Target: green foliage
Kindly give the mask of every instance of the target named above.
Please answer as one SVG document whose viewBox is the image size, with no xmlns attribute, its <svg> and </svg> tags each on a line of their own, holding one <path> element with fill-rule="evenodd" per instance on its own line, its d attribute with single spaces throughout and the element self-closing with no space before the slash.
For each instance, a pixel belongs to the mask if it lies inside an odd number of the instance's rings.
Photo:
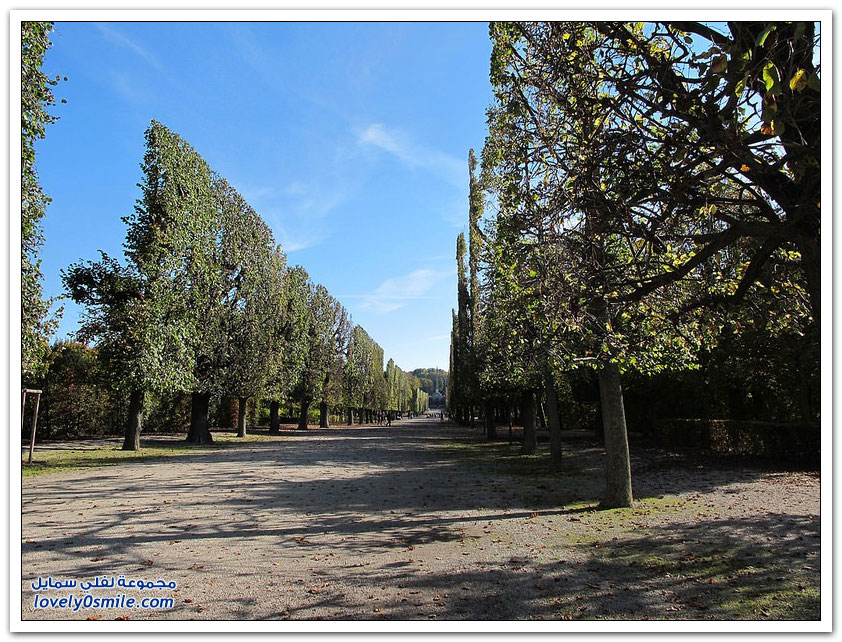
<svg viewBox="0 0 842 642">
<path fill-rule="evenodd" d="M 405 372 L 395 365 L 391 358 L 387 364 L 384 375 L 387 394 L 386 410 L 405 412 L 422 412 L 429 408 L 429 394 L 421 388 L 421 380 L 414 374 L 420 370 Z"/>
<path fill-rule="evenodd" d="M 221 384 L 218 377 L 223 317 L 219 312 L 224 284 L 224 274 L 220 267 L 218 240 L 225 235 L 225 225 L 212 172 L 200 155 L 182 139 L 154 120 L 147 132 L 147 151 L 144 161 L 144 195 L 128 225 L 126 252 L 148 285 L 151 296 L 147 296 L 155 323 L 153 333 L 146 336 L 150 347 L 142 353 L 152 358 L 144 360 L 144 371 L 151 373 L 156 381 L 195 392 L 217 392 Z"/>
<path fill-rule="evenodd" d="M 96 350 L 79 343 L 69 342 L 58 342 L 51 347 L 48 357 L 48 368 L 41 385 L 43 392 L 40 403 L 38 423 L 38 434 L 43 437 L 54 438 L 67 438 L 107 434 L 114 409 L 113 397 L 103 382 L 104 374 L 100 366 Z M 24 432 L 28 435 L 29 425 L 25 424 Z"/>
<path fill-rule="evenodd" d="M 788 35 L 790 56 L 802 62 L 813 42 L 812 26 L 803 25 L 797 38 L 789 26 L 766 30 L 761 56 L 742 56 L 755 25 L 731 24 L 731 39 L 701 24 L 549 23 L 492 24 L 495 103 L 489 113 L 490 134 L 483 155 L 483 181 L 495 196 L 499 209 L 493 231 L 495 246 L 487 255 L 490 266 L 487 347 L 498 351 L 498 361 L 511 360 L 519 350 L 527 361 L 543 350 L 554 363 L 618 360 L 624 368 L 653 372 L 690 363 L 701 346 L 715 341 L 719 328 L 712 314 L 688 315 L 692 310 L 743 300 L 758 279 L 768 288 L 789 299 L 778 318 L 804 316 L 800 302 L 805 283 L 782 265 L 805 259 L 803 254 L 785 252 L 773 227 L 786 205 L 762 200 L 756 191 L 746 190 L 746 178 L 728 172 L 722 158 L 755 156 L 747 170 L 753 177 L 763 164 L 781 161 L 780 151 L 763 139 L 752 139 L 758 121 L 740 120 L 745 130 L 713 140 L 704 128 L 711 126 L 707 108 L 729 80 L 710 80 L 707 84 L 682 82 L 682 77 L 703 79 L 703 73 L 748 72 L 745 83 L 756 92 L 763 73 L 767 107 L 777 86 L 769 78 L 795 78 L 801 68 L 783 60 L 778 38 Z M 707 52 L 689 51 L 683 38 L 689 32 L 714 43 Z M 759 186 L 770 197 L 781 192 L 765 179 Z M 736 110 L 734 99 L 723 107 Z M 776 238 L 763 244 L 764 233 Z"/>
<path fill-rule="evenodd" d="M 63 283 L 68 294 L 76 302 L 84 306 L 76 336 L 78 340 L 88 344 L 95 343 L 103 367 L 108 374 L 109 386 L 115 389 L 124 389 L 132 385 L 142 385 L 146 383 L 139 363 L 139 353 L 145 348 L 142 339 L 145 324 L 149 322 L 148 308 L 144 296 L 144 283 L 132 265 L 123 266 L 105 253 L 101 253 L 101 260 L 94 262 L 82 262 L 70 265 L 62 274 Z"/>
<path fill-rule="evenodd" d="M 309 313 L 309 303 L 311 284 L 306 270 L 298 265 L 284 272 L 284 284 L 286 305 L 282 313 L 282 336 L 283 340 L 280 354 L 274 355 L 276 366 L 271 377 L 270 392 L 269 396 L 278 399 L 293 396 L 304 375 L 308 353 L 311 317 Z"/>
<path fill-rule="evenodd" d="M 134 214 L 123 219 L 127 226 L 125 250 L 129 265 L 123 266 L 103 253 L 100 262 L 72 265 L 63 275 L 66 288 L 75 301 L 87 306 L 78 335 L 82 341 L 95 341 L 108 362 L 116 387 L 163 391 L 184 391 L 209 384 L 205 380 L 218 353 L 209 354 L 219 345 L 211 339 L 219 334 L 220 317 L 214 308 L 221 285 L 221 273 L 215 260 L 216 252 L 215 241 L 222 236 L 222 223 L 211 173 L 205 162 L 187 143 L 154 120 L 146 132 L 146 150 L 143 162 L 142 198 L 137 203 Z"/>
<path fill-rule="evenodd" d="M 306 353 L 302 371 L 293 393 L 295 398 L 308 403 L 314 400 L 330 400 L 333 404 L 337 404 L 338 383 L 341 379 L 342 361 L 349 339 L 349 324 L 347 313 L 342 305 L 332 297 L 324 286 L 310 284 L 306 293 Z"/>
<path fill-rule="evenodd" d="M 774 265 L 795 250 L 802 274 L 796 287 L 807 294 L 813 320 L 819 323 L 820 156 L 820 87 L 810 88 L 809 78 L 821 78 L 818 61 L 819 33 L 814 23 L 735 22 L 724 24 L 677 22 L 638 24 L 600 22 L 553 25 L 517 24 L 516 29 L 530 39 L 525 67 L 543 69 L 552 82 L 590 82 L 594 99 L 579 97 L 574 105 L 593 111 L 600 141 L 585 153 L 600 174 L 599 184 L 623 205 L 609 214 L 620 234 L 640 244 L 632 250 L 638 271 L 612 297 L 633 301 L 671 283 L 696 279 L 735 247 L 744 254 L 742 269 L 686 296 L 685 308 L 742 302 L 761 277 L 775 274 Z M 568 109 L 571 99 L 548 96 L 551 108 Z M 561 63 L 548 72 L 549 56 Z M 687 36 L 692 36 L 694 47 L 686 47 Z"/>
<path fill-rule="evenodd" d="M 457 271 L 457 309 L 453 315 L 453 325 L 451 337 L 451 352 L 449 368 L 451 375 L 448 385 L 447 405 L 451 412 L 461 415 L 466 412 L 469 405 L 472 401 L 472 367 L 473 361 L 472 354 L 471 297 L 465 263 L 466 245 L 464 233 L 460 233 L 457 239 L 456 251 Z"/>
<path fill-rule="evenodd" d="M 48 78 L 42 71 L 44 56 L 51 45 L 49 35 L 53 27 L 52 22 L 22 22 L 21 27 L 21 365 L 23 378 L 42 374 L 46 366 L 45 357 L 48 347 L 48 340 L 57 325 L 60 312 L 53 316 L 49 314 L 51 301 L 42 299 L 42 276 L 40 270 L 40 249 L 44 241 L 41 222 L 50 200 L 43 192 L 36 171 L 35 143 L 45 137 L 46 126 L 58 119 L 47 110 L 56 103 L 51 88 L 58 83 L 58 78 Z"/>
<path fill-rule="evenodd" d="M 323 286 L 312 284 L 304 267 L 286 267 L 286 258 L 267 225 L 230 184 L 212 171 L 199 154 L 176 134 L 154 120 L 146 133 L 146 150 L 143 161 L 142 195 L 132 216 L 126 217 L 125 266 L 104 254 L 99 261 L 71 265 L 62 276 L 71 298 L 85 306 L 78 338 L 95 344 L 114 390 L 139 389 L 172 401 L 173 413 L 158 412 L 178 423 L 185 393 L 201 393 L 217 414 L 225 413 L 213 399 L 226 395 L 288 404 L 293 400 L 308 404 L 317 399 L 334 407 L 343 403 L 358 408 L 381 411 L 389 401 L 383 370 L 383 350 L 357 325 L 353 330 L 346 310 Z M 413 397 L 412 388 L 401 389 L 408 408 Z M 416 394 L 416 407 L 425 404 L 423 394 Z M 257 420 L 259 402 L 254 402 L 252 413 Z"/>
<path fill-rule="evenodd" d="M 224 179 L 218 178 L 215 183 L 222 217 L 222 229 L 219 242 L 217 263 L 221 271 L 220 288 L 216 295 L 219 323 L 216 336 L 207 344 L 214 345 L 219 356 L 218 391 L 228 391 L 240 398 L 247 398 L 263 392 L 271 375 L 272 355 L 278 354 L 282 345 L 282 315 L 277 313 L 285 306 L 284 273 L 286 259 L 279 246 L 275 245 L 270 229 L 242 197 Z"/>
<path fill-rule="evenodd" d="M 448 386 L 449 376 L 448 372 L 439 368 L 419 368 L 412 371 L 413 375 L 418 378 L 419 385 L 423 391 L 427 393 L 428 397 L 428 404 L 434 402 L 438 408 L 444 403 Z M 434 397 L 437 390 L 440 396 Z"/>
<path fill-rule="evenodd" d="M 347 407 L 375 410 L 385 410 L 390 400 L 390 392 L 384 372 L 384 354 L 382 349 L 367 333 L 360 325 L 354 325 L 351 331 L 344 368 L 343 387 L 343 398 Z"/>
<path fill-rule="evenodd" d="M 614 364 L 627 376 L 653 378 L 668 371 L 682 376 L 701 366 L 710 373 L 713 355 L 732 356 L 724 327 L 734 324 L 749 340 L 738 348 L 739 359 L 784 337 L 816 334 L 820 299 L 818 172 L 818 149 L 819 87 L 811 88 L 810 77 L 819 78 L 817 26 L 807 23 L 730 23 L 492 22 L 491 78 L 495 99 L 488 111 L 489 132 L 477 185 L 474 160 L 470 153 L 469 277 L 464 273 L 465 239 L 457 239 L 458 308 L 453 313 L 448 407 L 457 414 L 483 400 L 511 399 L 594 369 L 599 375 L 608 460 L 617 464 L 607 478 L 612 501 L 631 502 L 621 389 Z M 720 370 L 753 382 L 756 378 L 748 366 L 719 363 Z M 805 418 L 816 408 L 812 384 L 800 403 Z M 484 204 L 475 193 L 478 184 L 493 210 L 481 229 L 479 222 Z M 797 383 L 780 398 L 794 399 Z M 767 376 L 766 391 L 776 387 Z"/>
</svg>

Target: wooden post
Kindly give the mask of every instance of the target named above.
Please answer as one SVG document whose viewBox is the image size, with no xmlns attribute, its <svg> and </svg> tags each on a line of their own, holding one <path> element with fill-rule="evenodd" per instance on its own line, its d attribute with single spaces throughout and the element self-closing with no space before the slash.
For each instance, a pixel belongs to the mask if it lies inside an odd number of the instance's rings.
<svg viewBox="0 0 842 642">
<path fill-rule="evenodd" d="M 22 414 L 22 427 L 24 422 L 23 411 L 25 402 L 26 394 L 31 393 L 35 395 L 35 406 L 31 426 L 30 446 L 29 449 L 28 463 L 31 464 L 33 460 L 33 456 L 38 413 L 40 401 L 41 390 L 37 390 L 23 389 Z"/>
</svg>

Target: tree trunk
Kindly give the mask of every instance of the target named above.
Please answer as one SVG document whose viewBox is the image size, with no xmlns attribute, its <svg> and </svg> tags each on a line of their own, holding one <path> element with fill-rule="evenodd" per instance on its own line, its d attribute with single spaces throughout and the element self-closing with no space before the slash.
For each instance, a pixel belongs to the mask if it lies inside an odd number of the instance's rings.
<svg viewBox="0 0 842 642">
<path fill-rule="evenodd" d="M 538 402 L 537 404 L 539 425 L 544 430 L 548 429 L 547 417 L 546 415 L 544 402 Z"/>
<path fill-rule="evenodd" d="M 297 426 L 298 430 L 307 430 L 308 424 L 308 417 L 309 413 L 310 401 L 308 400 L 303 400 L 301 403 L 301 410 L 298 427 Z"/>
<path fill-rule="evenodd" d="M 495 417 L 495 410 L 493 402 L 489 399 L 485 403 L 486 438 L 490 441 L 497 440 Z"/>
<path fill-rule="evenodd" d="M 279 402 L 274 400 L 270 402 L 270 413 L 269 432 L 274 434 L 279 432 Z"/>
<path fill-rule="evenodd" d="M 349 426 L 353 426 L 354 420 L 354 415 L 353 408 L 348 406 L 347 411 L 347 425 Z"/>
<path fill-rule="evenodd" d="M 821 249 L 819 236 L 817 232 L 814 236 L 801 236 L 796 239 L 796 245 L 801 255 L 801 264 L 804 270 L 812 315 L 817 328 L 821 327 L 820 311 L 821 299 Z"/>
<path fill-rule="evenodd" d="M 550 440 L 551 468 L 554 470 L 560 470 L 562 466 L 561 423 L 560 418 L 554 378 L 551 372 L 548 369 L 545 374 L 545 387 L 547 418 Z"/>
<path fill-rule="evenodd" d="M 609 362 L 599 370 L 600 397 L 602 410 L 606 457 L 605 461 L 606 487 L 605 497 L 599 506 L 604 508 L 631 507 L 633 502 L 629 451 L 620 375 L 618 365 Z"/>
<path fill-rule="evenodd" d="M 191 421 L 186 441 L 193 444 L 209 444 L 214 442 L 209 429 L 208 413 L 210 397 L 210 393 L 204 393 L 194 392 L 191 396 Z"/>
<path fill-rule="evenodd" d="M 246 437 L 246 419 L 247 397 L 238 397 L 237 431 L 237 437 Z"/>
<path fill-rule="evenodd" d="M 123 450 L 140 451 L 140 438 L 142 427 L 145 393 L 143 390 L 133 388 L 130 393 L 129 412 L 128 420 L 126 425 L 124 442 L 122 448 Z"/>
<path fill-rule="evenodd" d="M 536 423 L 536 412 L 535 397 L 533 391 L 528 391 L 523 393 L 522 402 L 523 409 L 521 414 L 523 426 L 523 437 L 521 450 L 521 454 L 533 454 L 537 451 Z"/>
<path fill-rule="evenodd" d="M 319 407 L 320 417 L 319 428 L 329 428 L 330 426 L 328 410 L 328 405 L 326 401 L 321 401 Z"/>
</svg>

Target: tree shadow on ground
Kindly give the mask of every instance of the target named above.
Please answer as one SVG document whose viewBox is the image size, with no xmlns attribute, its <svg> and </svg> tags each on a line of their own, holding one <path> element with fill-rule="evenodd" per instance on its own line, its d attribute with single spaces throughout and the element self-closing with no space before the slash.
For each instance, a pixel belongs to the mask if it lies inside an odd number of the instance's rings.
<svg viewBox="0 0 842 642">
<path fill-rule="evenodd" d="M 399 590 L 389 603 L 378 601 L 375 608 L 335 589 L 297 608 L 273 614 L 275 618 L 308 619 L 319 609 L 330 619 L 473 619 L 506 620 L 530 619 L 563 620 L 627 619 L 752 620 L 820 620 L 819 574 L 818 520 L 798 520 L 764 524 L 749 520 L 722 520 L 712 525 L 673 524 L 653 529 L 646 534 L 596 546 L 592 543 L 579 546 L 589 556 L 584 564 L 573 564 L 562 554 L 554 561 L 538 563 L 526 557 L 512 557 L 501 565 L 426 574 L 415 569 L 386 574 L 381 571 L 346 572 L 349 584 L 376 586 L 388 581 Z"/>
<path fill-rule="evenodd" d="M 526 476 L 506 467 L 505 458 L 518 458 L 514 453 L 495 453 L 494 446 L 466 438 L 463 430 L 414 431 L 404 428 L 303 430 L 295 436 L 144 461 L 128 478 L 116 467 L 83 476 L 38 478 L 37 490 L 24 497 L 29 526 L 49 535 L 22 544 L 23 555 L 46 549 L 70 559 L 78 578 L 103 572 L 103 557 L 112 573 L 144 570 L 146 562 L 138 549 L 178 544 L 185 549 L 184 562 L 203 562 L 206 555 L 257 542 L 282 557 L 325 556 L 328 550 L 342 550 L 358 561 L 427 544 L 472 541 L 462 530 L 471 523 L 526 519 L 535 514 L 572 517 L 592 509 L 602 489 L 601 451 L 585 443 L 568 448 L 564 472 Z M 512 557 L 508 564 L 429 574 L 403 559 L 369 570 L 362 562 L 341 567 L 351 582 L 388 581 L 407 590 L 395 603 L 374 612 L 326 588 L 303 607 L 291 605 L 274 617 L 308 617 L 321 600 L 332 600 L 335 615 L 369 613 L 370 618 L 471 617 L 485 619 L 635 617 L 814 617 L 818 573 L 792 573 L 794 565 L 818 567 L 818 519 L 809 522 L 800 516 L 781 515 L 768 520 L 722 520 L 701 525 L 682 523 L 650 528 L 613 545 L 596 539 L 580 545 L 568 541 L 558 552 L 559 560 L 540 563 Z M 759 469 L 660 468 L 644 457 L 636 459 L 640 472 L 635 478 L 638 498 L 691 491 L 706 492 L 726 484 L 748 483 L 765 474 Z M 71 504 L 79 508 L 77 524 L 57 524 L 50 511 Z M 190 475 L 157 478 L 158 463 L 191 464 Z M 420 608 L 410 590 L 435 589 L 440 599 Z M 570 568 L 564 547 L 588 551 L 588 563 Z M 322 478 L 300 477 L 313 468 L 325 471 Z M 479 458 L 498 455 L 505 463 L 488 463 Z M 260 575 L 258 570 L 243 568 L 237 573 Z M 392 431 L 397 439 L 382 439 L 385 430 Z M 750 593 L 750 584 L 757 584 L 759 594 Z M 99 506 L 108 498 L 107 511 Z"/>
</svg>

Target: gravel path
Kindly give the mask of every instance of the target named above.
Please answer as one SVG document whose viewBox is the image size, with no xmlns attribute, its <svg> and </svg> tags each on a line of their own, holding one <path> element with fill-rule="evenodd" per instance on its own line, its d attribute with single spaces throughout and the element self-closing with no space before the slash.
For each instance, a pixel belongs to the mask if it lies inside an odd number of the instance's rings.
<svg viewBox="0 0 842 642">
<path fill-rule="evenodd" d="M 716 466 L 676 466 L 644 452 L 634 458 L 635 496 L 644 500 L 632 511 L 593 511 L 586 501 L 598 496 L 600 453 L 594 445 L 571 446 L 572 472 L 554 477 L 522 477 L 495 470 L 493 461 L 466 460 L 461 444 L 477 434 L 417 418 L 386 428 L 363 427 L 313 430 L 231 448 L 201 451 L 159 459 L 25 479 L 22 512 L 23 619 L 446 619 L 714 618 L 734 617 L 732 602 L 750 594 L 753 610 L 743 616 L 762 618 L 781 613 L 763 605 L 785 594 L 795 607 L 818 613 L 817 595 L 820 560 L 819 477 L 814 474 Z M 176 589 L 91 588 L 92 596 L 173 597 L 172 609 L 91 609 L 34 608 L 36 597 L 85 596 L 79 588 L 36 591 L 31 586 L 41 578 L 87 580 L 119 577 L 177 582 Z"/>
</svg>

